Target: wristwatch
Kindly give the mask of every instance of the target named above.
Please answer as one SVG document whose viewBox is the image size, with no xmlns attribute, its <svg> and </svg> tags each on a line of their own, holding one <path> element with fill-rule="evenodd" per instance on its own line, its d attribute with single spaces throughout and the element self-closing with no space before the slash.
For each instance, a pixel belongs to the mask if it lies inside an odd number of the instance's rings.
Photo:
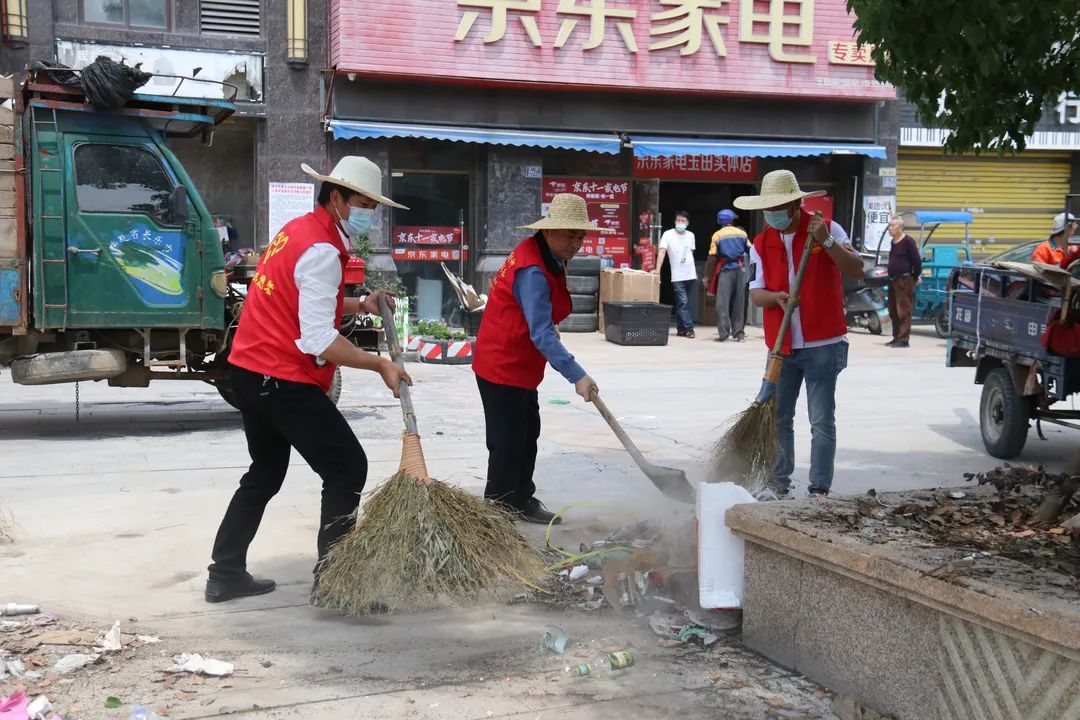
<svg viewBox="0 0 1080 720">
<path fill-rule="evenodd" d="M 822 246 L 824 249 L 828 249 L 832 247 L 835 243 L 835 239 L 830 234 L 825 241 L 822 242 Z"/>
</svg>

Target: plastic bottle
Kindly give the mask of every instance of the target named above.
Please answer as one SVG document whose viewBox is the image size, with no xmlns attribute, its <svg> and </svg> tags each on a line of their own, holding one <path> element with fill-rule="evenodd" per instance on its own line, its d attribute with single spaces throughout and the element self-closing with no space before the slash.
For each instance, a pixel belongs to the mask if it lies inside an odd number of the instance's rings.
<svg viewBox="0 0 1080 720">
<path fill-rule="evenodd" d="M 634 666 L 634 657 L 630 651 L 624 650 L 602 654 L 589 663 L 583 663 L 567 669 L 570 676 L 575 677 L 581 677 L 594 676 L 600 674 L 615 674 Z"/>
<path fill-rule="evenodd" d="M 30 604 L 8 603 L 0 604 L 0 616 L 9 616 L 35 614 L 40 612 L 39 606 Z"/>
<path fill-rule="evenodd" d="M 129 720 L 163 720 L 158 714 L 144 706 L 136 706 L 132 711 Z"/>
</svg>

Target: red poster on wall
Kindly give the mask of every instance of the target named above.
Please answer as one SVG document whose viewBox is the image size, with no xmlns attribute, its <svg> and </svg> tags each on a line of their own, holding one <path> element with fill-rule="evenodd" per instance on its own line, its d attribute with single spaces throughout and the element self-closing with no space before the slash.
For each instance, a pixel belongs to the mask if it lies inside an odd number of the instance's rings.
<svg viewBox="0 0 1080 720">
<path fill-rule="evenodd" d="M 629 204 L 630 183 L 626 180 L 615 180 L 591 178 L 556 178 L 544 177 L 543 182 L 541 213 L 546 216 L 552 198 L 558 193 L 574 193 L 584 198 L 588 209 L 589 219 L 596 227 L 609 229 L 607 233 L 589 233 L 584 240 L 581 252 L 600 256 L 608 261 L 613 268 L 631 267 Z"/>
<path fill-rule="evenodd" d="M 467 260 L 467 252 L 463 256 L 461 228 L 456 226 L 393 226 L 392 231 L 392 256 L 395 261 L 460 261 L 463 257 Z"/>
<path fill-rule="evenodd" d="M 758 168 L 757 159 L 752 157 L 703 155 L 682 155 L 674 156 L 640 158 L 635 156 L 633 173 L 634 177 L 721 182 L 749 182 L 757 179 Z"/>
</svg>

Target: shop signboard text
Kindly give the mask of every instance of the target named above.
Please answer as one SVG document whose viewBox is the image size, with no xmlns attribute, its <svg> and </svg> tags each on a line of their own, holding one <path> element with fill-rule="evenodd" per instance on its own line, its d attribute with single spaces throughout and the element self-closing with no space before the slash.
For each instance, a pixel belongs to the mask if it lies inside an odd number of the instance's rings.
<svg viewBox="0 0 1080 720">
<path fill-rule="evenodd" d="M 341 72 L 440 80 L 464 80 L 482 83 L 601 87 L 639 91 L 662 90 L 769 96 L 840 97 L 871 100 L 895 98 L 893 88 L 874 80 L 870 49 L 857 44 L 845 0 L 618 0 L 427 0 L 331 0 L 332 63 Z"/>
<path fill-rule="evenodd" d="M 675 156 L 635 158 L 633 173 L 635 177 L 641 177 L 680 180 L 693 180 L 717 182 L 751 182 L 757 179 L 757 159 L 752 157 L 701 155 L 679 155 Z"/>
<path fill-rule="evenodd" d="M 392 230 L 392 256 L 395 261 L 460 261 L 463 257 L 461 228 L 457 226 L 394 226 Z"/>
<path fill-rule="evenodd" d="M 616 268 L 631 267 L 629 212 L 630 183 L 626 180 L 615 180 L 592 178 L 546 178 L 542 182 L 542 215 L 547 215 L 550 202 L 556 194 L 569 192 L 585 198 L 590 222 L 598 228 L 606 228 L 608 233 L 588 233 L 583 242 L 581 252 L 585 254 L 597 255 L 610 261 L 611 266 Z"/>
</svg>

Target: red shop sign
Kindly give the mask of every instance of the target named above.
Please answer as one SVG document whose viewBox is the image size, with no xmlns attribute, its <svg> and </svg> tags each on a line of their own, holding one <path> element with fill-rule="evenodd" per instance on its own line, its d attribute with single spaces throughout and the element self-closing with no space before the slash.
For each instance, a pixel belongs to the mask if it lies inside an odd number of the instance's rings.
<svg viewBox="0 0 1080 720">
<path fill-rule="evenodd" d="M 758 167 L 757 158 L 736 156 L 700 155 L 681 155 L 675 156 L 640 158 L 635 156 L 633 172 L 635 177 L 716 181 L 753 181 L 757 179 Z"/>
<path fill-rule="evenodd" d="M 396 246 L 412 246 L 416 245 L 437 246 L 446 246 L 461 247 L 461 228 L 457 226 L 393 226 L 392 244 Z"/>
<path fill-rule="evenodd" d="M 467 253 L 457 248 L 451 249 L 429 248 L 399 248 L 392 249 L 392 256 L 395 261 L 459 261 L 467 258 Z"/>
</svg>

